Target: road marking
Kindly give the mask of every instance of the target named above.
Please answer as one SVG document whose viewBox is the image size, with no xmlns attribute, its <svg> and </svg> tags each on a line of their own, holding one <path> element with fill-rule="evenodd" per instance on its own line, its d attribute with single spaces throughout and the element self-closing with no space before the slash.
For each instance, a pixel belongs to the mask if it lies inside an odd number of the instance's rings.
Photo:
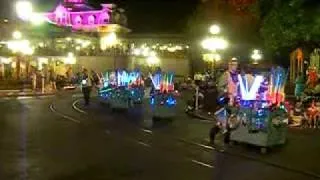
<svg viewBox="0 0 320 180">
<path fill-rule="evenodd" d="M 78 100 L 74 101 L 72 105 L 73 109 L 74 109 L 79 112 L 83 114 L 87 114 L 87 112 L 82 110 L 76 106 L 77 104 L 80 100 L 79 98 Z"/>
<path fill-rule="evenodd" d="M 179 141 L 189 144 L 199 146 L 206 149 L 211 150 L 215 150 L 215 148 L 210 146 L 198 143 L 185 140 L 185 139 L 178 138 Z"/>
<path fill-rule="evenodd" d="M 25 99 L 31 99 L 33 97 L 27 96 L 21 96 L 16 98 L 19 100 L 22 99 L 20 100 Z"/>
<path fill-rule="evenodd" d="M 216 149 L 210 146 L 205 145 L 197 143 L 193 143 L 196 145 L 207 149 L 213 150 Z"/>
<path fill-rule="evenodd" d="M 80 121 L 78 120 L 76 120 L 71 117 L 70 117 L 58 112 L 59 111 L 55 111 L 57 110 L 55 109 L 53 104 L 51 104 L 50 107 L 51 111 L 58 115 L 59 115 L 59 116 L 71 121 L 76 123 L 80 123 Z"/>
<path fill-rule="evenodd" d="M 213 169 L 215 167 L 213 166 L 208 164 L 195 160 L 191 159 L 191 163 L 192 162 L 199 165 L 209 168 Z"/>
<path fill-rule="evenodd" d="M 146 129 L 141 129 L 142 131 L 149 134 L 153 134 L 154 133 L 150 130 Z"/>
<path fill-rule="evenodd" d="M 143 146 L 150 148 L 151 146 L 150 145 L 140 141 L 137 141 L 137 143 Z"/>
</svg>

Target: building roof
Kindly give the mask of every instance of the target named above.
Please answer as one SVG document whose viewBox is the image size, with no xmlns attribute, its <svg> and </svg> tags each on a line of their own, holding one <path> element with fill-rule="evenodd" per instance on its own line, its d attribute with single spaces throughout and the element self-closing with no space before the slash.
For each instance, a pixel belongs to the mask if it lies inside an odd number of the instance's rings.
<svg viewBox="0 0 320 180">
<path fill-rule="evenodd" d="M 76 4 L 78 5 L 73 5 L 71 8 L 71 12 L 80 12 L 87 11 L 98 10 L 96 9 L 95 9 L 92 7 L 88 5 L 84 4 Z"/>
</svg>

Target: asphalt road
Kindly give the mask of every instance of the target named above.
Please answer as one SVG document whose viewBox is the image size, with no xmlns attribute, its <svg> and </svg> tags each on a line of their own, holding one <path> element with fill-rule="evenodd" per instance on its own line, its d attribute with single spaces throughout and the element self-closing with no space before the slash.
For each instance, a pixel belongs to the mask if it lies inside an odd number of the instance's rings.
<svg viewBox="0 0 320 180">
<path fill-rule="evenodd" d="M 150 115 L 144 111 L 142 107 L 138 107 L 127 112 L 113 112 L 107 107 L 95 101 L 88 107 L 84 107 L 81 101 L 69 94 L 60 94 L 55 97 L 0 99 L 0 180 L 7 180 L 97 180 L 175 180 L 179 179 L 190 180 L 268 180 L 272 179 L 291 180 L 313 180 L 317 177 L 296 171 L 268 164 L 263 162 L 221 152 L 205 145 L 206 138 L 210 127 L 210 122 L 201 121 L 188 117 L 181 112 L 173 122 L 163 121 L 156 122 L 152 121 Z M 184 107 L 180 104 L 179 111 Z"/>
</svg>

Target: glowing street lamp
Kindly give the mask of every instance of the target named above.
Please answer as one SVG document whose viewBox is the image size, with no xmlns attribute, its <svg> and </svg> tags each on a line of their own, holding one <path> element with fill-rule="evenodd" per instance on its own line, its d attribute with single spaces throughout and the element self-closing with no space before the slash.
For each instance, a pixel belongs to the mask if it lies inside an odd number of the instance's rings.
<svg viewBox="0 0 320 180">
<path fill-rule="evenodd" d="M 151 56 L 147 57 L 146 61 L 147 59 L 147 64 L 151 67 L 153 67 L 160 64 L 160 59 L 156 56 Z"/>
<path fill-rule="evenodd" d="M 118 43 L 118 39 L 116 34 L 113 32 L 112 32 L 107 35 L 101 38 L 101 48 L 102 50 L 106 50 L 108 46 L 109 47 L 116 45 Z"/>
<path fill-rule="evenodd" d="M 38 13 L 32 13 L 30 17 L 30 19 L 29 19 L 32 24 L 33 25 L 38 26 L 44 23 L 45 22 L 45 18 L 42 14 Z"/>
<path fill-rule="evenodd" d="M 254 63 L 258 63 L 256 62 L 262 59 L 262 55 L 260 51 L 256 49 L 255 49 L 252 54 L 251 57 L 254 61 Z"/>
<path fill-rule="evenodd" d="M 13 38 L 16 39 L 21 39 L 22 37 L 22 33 L 19 31 L 14 31 L 12 34 Z"/>
<path fill-rule="evenodd" d="M 220 50 L 226 49 L 228 46 L 228 42 L 222 38 L 218 37 L 211 37 L 213 38 L 208 38 L 203 40 L 201 44 L 203 48 L 211 51 Z"/>
<path fill-rule="evenodd" d="M 27 1 L 18 1 L 15 6 L 16 10 L 16 12 L 19 18 L 26 21 L 30 20 L 33 14 L 33 6 L 31 2 Z"/>
<path fill-rule="evenodd" d="M 69 65 L 76 64 L 76 59 L 73 53 L 69 52 L 67 57 L 65 58 L 64 59 L 64 63 L 67 64 L 71 64 Z"/>
<path fill-rule="evenodd" d="M 211 27 L 210 25 L 209 32 L 214 35 L 219 34 L 221 30 L 219 26 L 217 25 L 212 25 Z"/>
</svg>

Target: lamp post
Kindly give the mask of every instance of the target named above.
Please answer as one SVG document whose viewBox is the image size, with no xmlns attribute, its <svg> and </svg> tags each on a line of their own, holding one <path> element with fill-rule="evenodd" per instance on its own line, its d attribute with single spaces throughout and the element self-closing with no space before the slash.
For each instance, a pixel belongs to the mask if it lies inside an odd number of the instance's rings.
<svg viewBox="0 0 320 180">
<path fill-rule="evenodd" d="M 209 31 L 211 35 L 211 37 L 209 37 L 203 40 L 201 43 L 202 48 L 210 52 L 210 53 L 206 55 L 205 53 L 204 58 L 204 60 L 206 60 L 205 58 L 207 55 L 207 61 L 211 62 L 212 65 L 211 68 L 214 78 L 215 78 L 216 74 L 216 61 L 217 61 L 221 60 L 221 56 L 216 52 L 219 50 L 223 50 L 227 48 L 228 46 L 228 42 L 223 38 L 217 35 L 219 35 L 221 31 L 221 30 L 219 26 L 217 25 L 212 25 L 211 27 L 210 25 Z"/>
<path fill-rule="evenodd" d="M 262 54 L 260 50 L 255 49 L 255 51 L 254 49 L 251 55 L 251 59 L 253 59 L 253 64 L 258 64 L 258 61 L 262 59 Z"/>
<path fill-rule="evenodd" d="M 29 21 L 32 18 L 33 14 L 33 6 L 31 2 L 27 1 L 23 0 L 25 1 L 18 1 L 15 5 L 16 12 L 18 17 L 23 20 L 25 21 Z"/>
</svg>

